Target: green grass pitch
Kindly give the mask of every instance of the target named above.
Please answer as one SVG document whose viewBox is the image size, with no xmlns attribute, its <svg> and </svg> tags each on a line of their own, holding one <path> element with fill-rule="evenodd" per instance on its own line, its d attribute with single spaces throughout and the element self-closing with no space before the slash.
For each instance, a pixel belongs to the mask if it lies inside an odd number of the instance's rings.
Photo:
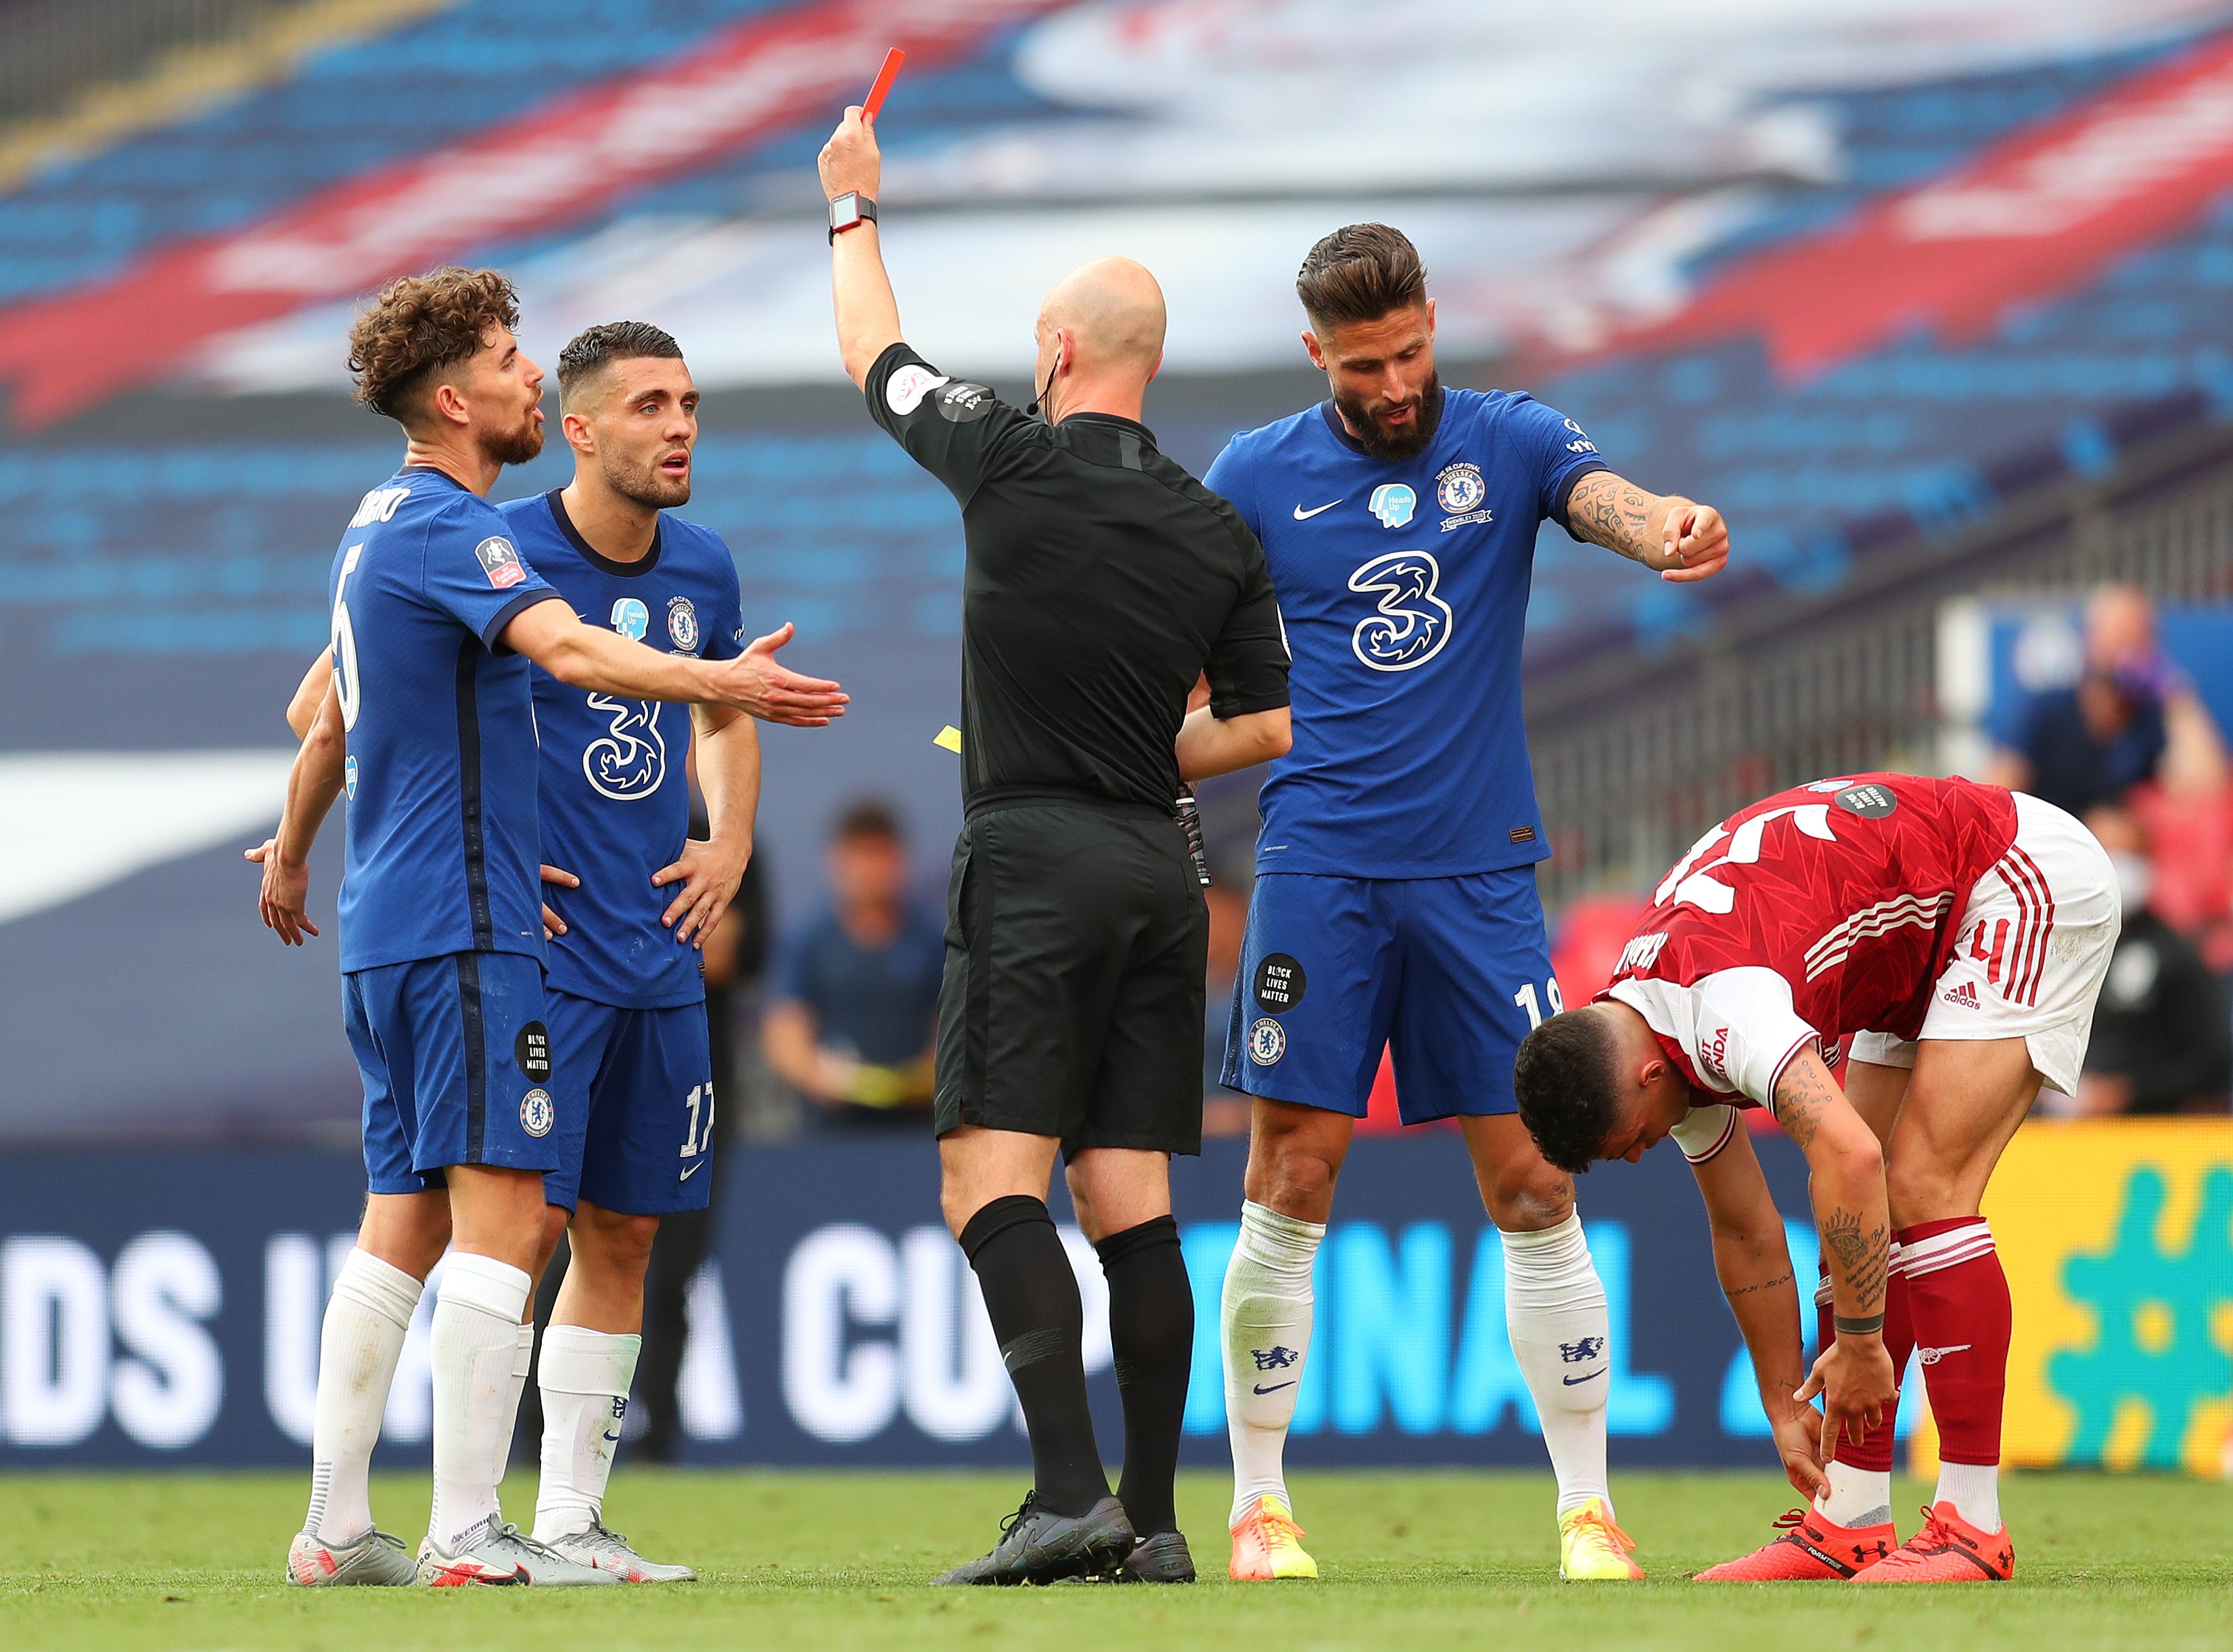
<svg viewBox="0 0 2233 1652">
<path fill-rule="evenodd" d="M 923 1580 L 989 1545 L 1020 1488 L 1019 1475 L 667 1473 L 622 1466 L 608 1512 L 652 1556 L 692 1560 L 706 1577 L 698 1585 L 589 1591 L 302 1591 L 281 1583 L 281 1558 L 303 1499 L 299 1474 L 0 1476 L 0 1648 L 88 1649 L 200 1648 L 654 1649 L 691 1648 L 1172 1649 L 1426 1652 L 1469 1646 L 1553 1649 L 2224 1649 L 2233 1644 L 2233 1486 L 2187 1480 L 2067 1474 L 2015 1476 L 2004 1496 L 2020 1551 L 2014 1584 L 1859 1591 L 1834 1585 L 1708 1587 L 1685 1582 L 1686 1573 L 1754 1546 L 1793 1498 L 1773 1475 L 1619 1474 L 1615 1491 L 1650 1579 L 1645 1586 L 1559 1584 L 1545 1473 L 1316 1473 L 1297 1476 L 1295 1492 L 1325 1576 L 1318 1584 L 1237 1586 L 1223 1580 L 1225 1478 L 1190 1473 L 1181 1486 L 1181 1513 L 1208 1580 L 1193 1589 L 1067 1585 L 1032 1590 L 934 1591 Z M 374 1505 L 387 1526 L 415 1540 L 428 1499 L 424 1477 L 388 1476 L 375 1483 Z M 532 1478 L 516 1471 L 505 1489 L 515 1512 L 532 1506 Z M 1901 1483 L 1902 1535 L 1912 1531 L 1923 1488 Z"/>
</svg>

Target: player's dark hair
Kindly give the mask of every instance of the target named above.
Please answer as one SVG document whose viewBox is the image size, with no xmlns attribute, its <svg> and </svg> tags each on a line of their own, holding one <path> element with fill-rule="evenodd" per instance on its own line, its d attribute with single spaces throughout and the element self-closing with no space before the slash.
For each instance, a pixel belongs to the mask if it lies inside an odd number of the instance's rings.
<svg viewBox="0 0 2233 1652">
<path fill-rule="evenodd" d="M 497 270 L 450 267 L 394 280 L 379 292 L 350 328 L 348 367 L 355 381 L 356 400 L 376 413 L 404 423 L 420 412 L 423 393 L 442 371 L 471 357 L 484 347 L 492 328 L 516 328 L 518 314 L 517 295 L 510 280 Z"/>
<path fill-rule="evenodd" d="M 558 357 L 557 370 L 562 409 L 570 404 L 575 388 L 601 374 L 609 367 L 622 361 L 642 359 L 681 360 L 683 353 L 676 339 L 662 329 L 648 322 L 626 321 L 597 324 L 583 331 L 565 345 Z"/>
<path fill-rule="evenodd" d="M 1334 326 L 1376 320 L 1400 309 L 1424 303 L 1426 275 L 1416 247 L 1402 231 L 1381 223 L 1345 225 L 1320 239 L 1305 257 L 1297 277 L 1296 289 L 1314 330 L 1322 336 Z"/>
<path fill-rule="evenodd" d="M 895 810 L 882 799 L 870 797 L 857 799 L 847 806 L 837 817 L 831 832 L 832 842 L 871 838 L 897 842 L 904 840 L 905 832 Z"/>
<path fill-rule="evenodd" d="M 1618 1043 L 1606 1017 L 1584 1009 L 1556 1014 L 1532 1031 L 1519 1049 L 1514 1086 L 1520 1117 L 1547 1162 L 1572 1174 L 1585 1172 L 1618 1122 Z"/>
</svg>

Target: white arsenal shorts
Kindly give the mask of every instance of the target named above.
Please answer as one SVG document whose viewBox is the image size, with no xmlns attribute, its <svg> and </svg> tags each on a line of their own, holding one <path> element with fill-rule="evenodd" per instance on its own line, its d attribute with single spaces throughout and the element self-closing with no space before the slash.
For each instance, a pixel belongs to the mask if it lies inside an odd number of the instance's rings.
<svg viewBox="0 0 2233 1652">
<path fill-rule="evenodd" d="M 2026 1039 L 2034 1066 L 2050 1088 L 2074 1094 L 2087 1046 L 2095 1005 L 2121 926 L 2119 886 L 2106 855 L 2089 831 L 2065 810 L 2016 792 L 2017 833 L 2009 850 L 1972 887 L 1953 958 L 1938 980 L 1919 1035 L 1921 1039 Z M 1887 1066 L 1913 1067 L 1917 1043 L 1866 1031 L 1852 1036 L 1848 1050 L 1852 1058 Z"/>
</svg>

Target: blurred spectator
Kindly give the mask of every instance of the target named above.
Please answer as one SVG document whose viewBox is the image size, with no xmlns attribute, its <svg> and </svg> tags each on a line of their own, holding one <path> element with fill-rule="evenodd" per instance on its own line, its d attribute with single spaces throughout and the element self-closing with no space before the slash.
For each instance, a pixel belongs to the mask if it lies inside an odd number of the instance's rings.
<svg viewBox="0 0 2233 1652">
<path fill-rule="evenodd" d="M 908 849 L 896 814 L 881 801 L 863 800 L 845 810 L 833 832 L 825 859 L 833 904 L 793 940 L 763 1024 L 763 1048 L 770 1069 L 810 1102 L 815 1121 L 837 1127 L 921 1123 L 933 1095 L 935 1011 L 944 958 L 942 926 L 911 897 Z"/>
<path fill-rule="evenodd" d="M 1247 924 L 1250 881 L 1246 869 L 1236 873 L 1220 868 L 1204 894 L 1209 917 L 1203 1055 L 1204 1135 L 1209 1136 L 1246 1136 L 1250 1130 L 1251 1104 L 1247 1097 L 1222 1086 L 1221 1070 Z"/>
<path fill-rule="evenodd" d="M 2094 810 L 2087 822 L 2116 867 L 2123 906 L 2123 928 L 2103 986 L 2079 1094 L 2068 1103 L 2043 1090 L 2043 1109 L 2084 1116 L 2224 1111 L 2233 1079 L 2233 1037 L 2224 998 L 2197 949 L 2150 907 L 2153 874 L 2143 828 L 2135 814 L 2119 808 Z"/>
<path fill-rule="evenodd" d="M 2225 770 L 2223 749 L 2210 714 L 2157 646 L 2153 608 L 2146 594 L 2129 585 L 2106 585 L 2095 589 L 2086 606 L 2083 667 L 2074 685 L 2036 694 L 2025 709 L 2015 749 L 1999 753 L 1991 778 L 2080 816 L 2100 804 L 2123 804 L 2134 787 L 2158 779 L 2171 791 L 2205 791 L 2223 784 Z"/>
</svg>

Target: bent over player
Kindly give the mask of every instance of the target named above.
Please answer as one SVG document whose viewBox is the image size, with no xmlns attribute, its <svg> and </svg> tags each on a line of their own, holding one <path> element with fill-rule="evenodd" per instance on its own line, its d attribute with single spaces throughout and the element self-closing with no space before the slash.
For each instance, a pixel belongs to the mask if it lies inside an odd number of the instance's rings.
<svg viewBox="0 0 2233 1652">
<path fill-rule="evenodd" d="M 2014 1549 L 1998 1506 L 1997 1467 L 2012 1304 L 1981 1202 L 1994 1166 L 2044 1083 L 2074 1090 L 2120 920 L 2115 875 L 2105 852 L 2080 823 L 2038 798 L 1967 781 L 1870 775 L 1821 781 L 1770 797 L 1714 827 L 1666 876 L 1606 992 L 1589 1007 L 1553 1016 L 1521 1046 L 1516 1083 L 1520 1115 L 1551 1162 L 1578 1172 L 1597 1159 L 1634 1159 L 1670 1134 L 1689 1158 L 1712 1220 L 1716 1270 L 1742 1330 L 1787 1473 L 1814 1504 L 1758 1552 L 1701 1574 L 1707 1580 L 1980 1581 L 2012 1576 Z M 1737 1110 L 1767 1106 L 1807 1157 L 1825 1259 L 1821 1352 L 1802 1388 L 1801 1329 L 1781 1220 Z M 1942 1476 L 1922 1530 L 1896 1550 L 1888 1479 L 1898 1377 L 1918 1350 L 1941 1438 Z M 1849 1059 L 1843 1089 L 1831 1076 L 1842 1043 Z"/>
<path fill-rule="evenodd" d="M 1293 745 L 1264 786 L 1255 885 L 1226 1055 L 1224 1083 L 1254 1097 L 1241 1229 L 1225 1280 L 1221 1312 L 1227 1411 L 1234 1468 L 1230 1575 L 1239 1580 L 1317 1576 L 1292 1514 L 1282 1459 L 1312 1331 L 1312 1271 L 1356 1119 L 1364 1114 L 1383 1048 L 1391 1051 L 1403 1122 L 1459 1117 L 1485 1205 L 1503 1238 L 1508 1330 L 1558 1477 L 1562 1576 L 1592 1579 L 1641 1577 L 1613 1518 L 1605 1468 L 1609 1316 L 1564 1173 L 1545 1163 L 1513 1115 L 1510 1076 L 1518 1042 L 1558 999 L 1533 867 L 1549 852 L 1532 785 L 1520 710 L 1520 644 L 1538 527 L 1546 518 L 1679 582 L 1710 576 L 1727 560 L 1727 535 L 1716 511 L 1683 498 L 1652 496 L 1609 472 L 1578 423 L 1520 393 L 1443 388 L 1434 367 L 1434 308 L 1416 250 L 1398 230 L 1368 223 L 1336 231 L 1310 250 L 1296 283 L 1310 325 L 1303 341 L 1331 388 L 1327 402 L 1234 439 L 1205 477 L 1263 541 L 1292 652 Z"/>
<path fill-rule="evenodd" d="M 522 559 L 505 519 L 485 498 L 505 465 L 531 460 L 542 446 L 541 370 L 518 348 L 514 292 L 498 271 L 447 270 L 391 283 L 355 322 L 349 344 L 360 400 L 401 425 L 408 442 L 400 471 L 366 495 L 340 542 L 331 574 L 332 668 L 315 721 L 292 769 L 278 834 L 264 849 L 263 919 L 289 945 L 318 933 L 304 914 L 309 852 L 327 809 L 347 790 L 348 836 L 338 907 L 346 1028 L 362 1074 L 368 1195 L 356 1246 L 339 1272 L 322 1327 L 309 1512 L 289 1552 L 289 1577 L 303 1584 L 611 1584 L 613 1573 L 576 1564 L 503 1523 L 495 1491 L 516 1396 L 518 1335 L 544 1227 L 544 1174 L 559 1168 L 558 1109 L 544 998 L 535 726 L 527 661 L 578 688 L 629 699 L 721 703 L 764 712 L 781 669 L 761 656 L 714 663 L 666 654 L 580 621 Z M 452 1246 L 432 1325 L 434 1500 L 418 1559 L 373 1525 L 365 1476 L 388 1389 L 422 1283 L 447 1244 Z M 820 685 L 812 702 L 835 708 L 834 686 Z"/>
</svg>

